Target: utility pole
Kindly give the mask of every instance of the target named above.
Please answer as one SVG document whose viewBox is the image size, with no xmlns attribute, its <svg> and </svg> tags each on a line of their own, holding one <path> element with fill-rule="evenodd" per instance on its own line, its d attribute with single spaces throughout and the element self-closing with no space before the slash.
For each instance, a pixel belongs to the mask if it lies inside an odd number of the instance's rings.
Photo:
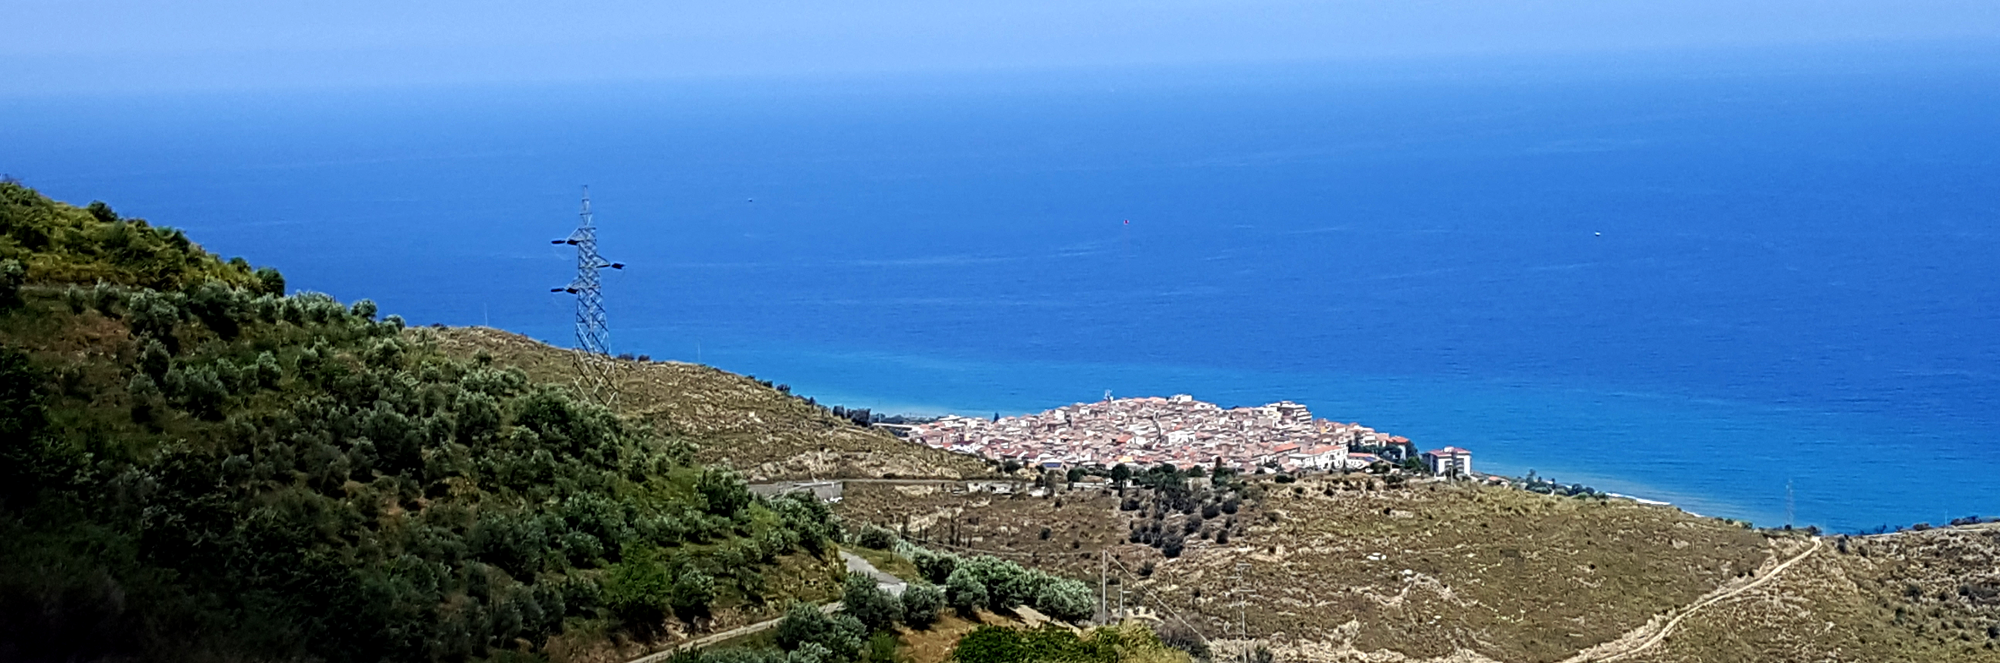
<svg viewBox="0 0 2000 663">
<path fill-rule="evenodd" d="M 1098 611 L 1101 623 L 1107 623 L 1111 620 L 1108 611 L 1108 568 L 1109 564 L 1108 549 L 1100 549 L 1100 590 L 1099 595 L 1100 599 Z"/>
<path fill-rule="evenodd" d="M 579 227 L 568 238 L 553 240 L 552 244 L 567 244 L 577 247 L 577 269 L 575 279 L 564 287 L 552 288 L 550 292 L 565 292 L 576 296 L 575 329 L 577 344 L 573 357 L 577 371 L 576 385 L 583 394 L 607 406 L 616 402 L 617 393 L 612 374 L 615 364 L 610 356 L 608 326 L 602 299 L 600 269 L 622 269 L 625 264 L 606 261 L 598 254 L 596 230 L 586 185 L 583 190 Z"/>
<path fill-rule="evenodd" d="M 1793 486 L 1793 480 L 1788 477 L 1786 485 L 1786 525 L 1787 529 L 1792 528 L 1794 524 L 1795 508 Z"/>
<path fill-rule="evenodd" d="M 1240 648 L 1240 658 L 1243 663 L 1250 663 L 1250 637 L 1248 637 L 1246 604 L 1243 594 L 1243 573 L 1249 565 L 1247 562 L 1238 562 L 1235 566 L 1235 578 L 1231 593 L 1236 595 L 1236 601 L 1239 612 L 1239 633 L 1243 643 Z"/>
</svg>

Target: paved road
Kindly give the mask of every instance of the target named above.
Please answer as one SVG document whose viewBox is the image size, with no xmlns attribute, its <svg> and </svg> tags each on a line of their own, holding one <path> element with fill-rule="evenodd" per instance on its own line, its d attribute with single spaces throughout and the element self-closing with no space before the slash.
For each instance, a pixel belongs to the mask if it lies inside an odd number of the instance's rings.
<svg viewBox="0 0 2000 663">
<path fill-rule="evenodd" d="M 875 579 L 879 588 L 895 596 L 901 596 L 907 587 L 907 582 L 872 566 L 866 559 L 843 550 L 838 553 L 844 561 L 849 572 L 857 572 L 865 574 Z"/>
<path fill-rule="evenodd" d="M 679 652 L 707 647 L 722 642 L 774 628 L 783 618 L 775 618 L 686 641 L 656 652 L 631 660 L 626 663 L 658 663 Z M 899 596 L 907 586 L 906 582 L 875 567 L 865 559 L 841 550 L 840 555 L 849 571 L 865 573 L 876 579 L 879 587 Z M 821 611 L 829 614 L 839 610 L 842 604 L 835 601 L 818 606 Z"/>
</svg>

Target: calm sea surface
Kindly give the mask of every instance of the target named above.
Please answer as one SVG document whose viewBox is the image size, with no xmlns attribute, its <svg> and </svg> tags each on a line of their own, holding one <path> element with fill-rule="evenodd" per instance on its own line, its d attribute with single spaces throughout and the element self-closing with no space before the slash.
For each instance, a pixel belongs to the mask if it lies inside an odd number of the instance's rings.
<svg viewBox="0 0 2000 663">
<path fill-rule="evenodd" d="M 489 324 L 567 343 L 569 299 L 547 291 L 569 280 L 571 258 L 547 242 L 573 227 L 578 185 L 591 184 L 606 255 L 633 265 L 607 280 L 615 348 L 755 374 L 828 402 L 905 412 L 1018 413 L 1103 397 L 1185 393 L 1230 405 L 1293 399 L 1328 417 L 1473 450 L 1481 470 L 1544 475 L 1672 502 L 1699 513 L 1784 524 L 1790 483 L 1795 522 L 1848 530 L 2000 512 L 2000 119 L 2000 49 L 1961 45 L 1869 51 L 1726 54 L 1584 62 L 1356 63 L 1272 67 L 348 91 L 0 99 L 0 170 L 72 203 L 104 198 L 125 213 L 188 228 L 211 249 L 283 268 L 293 287 L 373 299 L 416 323 Z"/>
</svg>

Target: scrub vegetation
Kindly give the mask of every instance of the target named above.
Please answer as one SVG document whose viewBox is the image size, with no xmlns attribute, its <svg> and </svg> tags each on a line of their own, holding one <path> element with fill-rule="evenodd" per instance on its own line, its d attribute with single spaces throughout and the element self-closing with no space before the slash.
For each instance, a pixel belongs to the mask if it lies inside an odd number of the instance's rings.
<svg viewBox="0 0 2000 663">
<path fill-rule="evenodd" d="M 81 209 L 53 202 L 15 183 L 0 184 L 0 286 L 0 612 L 0 659 L 150 659 L 464 660 L 553 653 L 574 657 L 621 640 L 645 641 L 776 613 L 790 599 L 823 600 L 838 591 L 832 552 L 839 528 L 822 503 L 808 497 L 757 498 L 733 471 L 698 464 L 691 441 L 631 422 L 481 353 L 455 358 L 365 300 L 346 305 L 314 292 L 286 296 L 278 272 L 212 256 L 174 231 L 119 217 L 100 203 Z"/>
<path fill-rule="evenodd" d="M 1984 525 L 1859 537 L 1833 537 L 1819 551 L 1769 583 L 1689 617 L 1678 630 L 1654 648 L 1625 660 L 1648 663 L 1745 660 L 2000 661 L 2000 526 Z"/>
<path fill-rule="evenodd" d="M 697 364 L 619 359 L 613 374 L 621 396 L 614 406 L 621 415 L 693 443 L 696 462 L 732 467 L 752 481 L 795 479 L 931 477 L 946 478 L 996 475 L 995 466 L 978 458 L 908 443 L 879 428 L 864 428 L 809 399 L 791 394 L 787 387 Z M 476 327 L 434 330 L 439 349 L 452 356 L 465 359 L 485 351 L 504 364 L 522 369 L 533 380 L 567 384 L 573 374 L 571 351 L 505 331 Z"/>
</svg>

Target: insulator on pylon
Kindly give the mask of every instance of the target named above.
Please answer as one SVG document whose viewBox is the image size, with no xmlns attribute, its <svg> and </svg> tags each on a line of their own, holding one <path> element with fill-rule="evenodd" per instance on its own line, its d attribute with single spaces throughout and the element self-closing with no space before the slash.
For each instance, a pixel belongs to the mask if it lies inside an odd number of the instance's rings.
<svg viewBox="0 0 2000 663">
<path fill-rule="evenodd" d="M 577 362 L 579 387 L 589 396 L 607 404 L 617 397 L 617 386 L 609 377 L 610 364 L 593 359 L 610 356 L 609 339 L 600 287 L 600 270 L 605 267 L 623 269 L 623 263 L 612 263 L 603 259 L 597 252 L 597 238 L 586 187 L 581 207 L 579 227 L 568 238 L 552 240 L 552 244 L 565 244 L 577 247 L 576 279 L 564 287 L 552 288 L 550 292 L 566 292 L 576 296 L 576 316 L 577 352 L 573 354 Z"/>
</svg>

